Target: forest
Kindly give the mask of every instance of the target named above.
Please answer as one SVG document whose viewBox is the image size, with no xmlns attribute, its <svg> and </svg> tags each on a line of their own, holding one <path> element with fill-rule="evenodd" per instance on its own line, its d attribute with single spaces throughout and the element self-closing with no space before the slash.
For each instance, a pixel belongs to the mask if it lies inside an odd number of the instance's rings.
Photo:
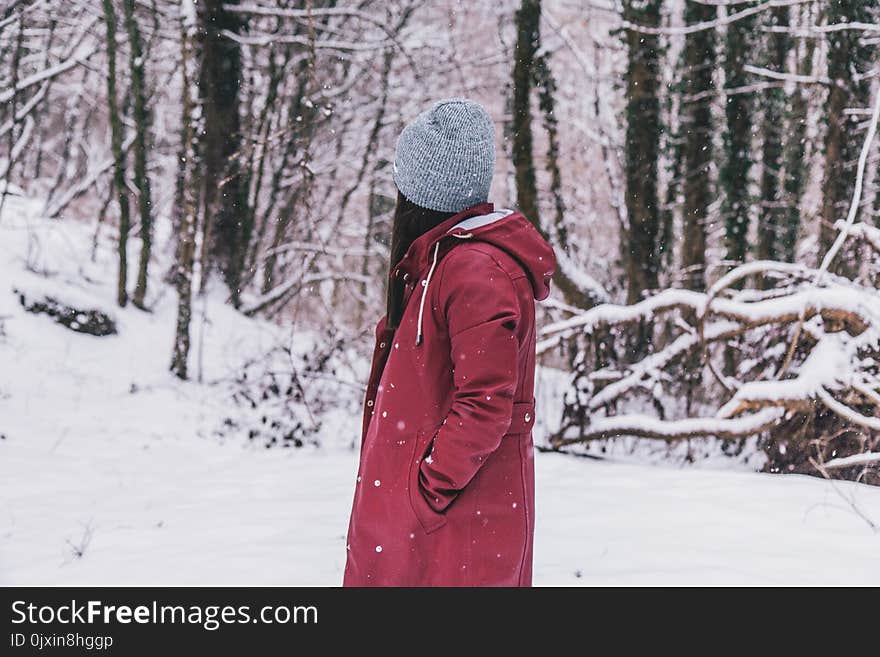
<svg viewBox="0 0 880 657">
<path fill-rule="evenodd" d="M 764 454 L 761 469 L 880 483 L 880 146 L 876 137 L 880 99 L 880 6 L 868 0 L 513 0 L 480 3 L 451 0 L 294 0 L 226 2 L 216 0 L 5 0 L 0 9 L 0 225 L 11 222 L 16 199 L 32 199 L 42 220 L 88 232 L 91 240 L 76 253 L 77 262 L 112 254 L 112 306 L 158 317 L 156 306 L 173 299 L 168 341 L 151 354 L 173 378 L 208 383 L 200 341 L 210 323 L 206 299 L 219 299 L 236 317 L 267 322 L 312 336 L 308 356 L 299 362 L 277 344 L 271 360 L 255 358 L 233 376 L 232 400 L 254 410 L 246 421 L 228 420 L 221 431 L 293 446 L 318 441 L 321 411 L 337 403 L 341 388 L 359 403 L 357 383 L 335 384 L 341 357 L 365 356 L 385 296 L 390 222 L 396 194 L 389 169 L 400 128 L 433 100 L 453 95 L 477 99 L 489 109 L 498 129 L 498 159 L 491 201 L 519 209 L 553 246 L 558 256 L 553 295 L 539 307 L 539 363 L 565 376 L 564 393 L 540 448 L 600 456 L 623 441 L 634 449 L 658 444 L 694 461 L 708 444 L 732 458 L 753 450 Z M 18 290 L 21 307 L 97 337 L 116 332 L 112 317 L 52 295 Z M 28 255 L 40 252 L 41 232 L 28 230 Z M 41 259 L 27 255 L 25 268 L 40 275 Z"/>
</svg>

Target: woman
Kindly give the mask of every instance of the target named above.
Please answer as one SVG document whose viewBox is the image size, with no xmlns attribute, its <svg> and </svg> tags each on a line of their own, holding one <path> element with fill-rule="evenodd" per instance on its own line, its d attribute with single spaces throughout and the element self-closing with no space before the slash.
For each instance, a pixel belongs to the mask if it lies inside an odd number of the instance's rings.
<svg viewBox="0 0 880 657">
<path fill-rule="evenodd" d="M 393 226 L 386 314 L 379 320 L 364 408 L 360 462 L 347 540 L 346 586 L 531 586 L 534 519 L 534 482 L 532 428 L 534 423 L 535 299 L 546 299 L 556 260 L 551 248 L 526 218 L 512 210 L 496 210 L 487 200 L 495 163 L 494 126 L 483 106 L 462 98 L 437 102 L 403 130 L 397 142 L 393 178 L 399 191 Z"/>
</svg>

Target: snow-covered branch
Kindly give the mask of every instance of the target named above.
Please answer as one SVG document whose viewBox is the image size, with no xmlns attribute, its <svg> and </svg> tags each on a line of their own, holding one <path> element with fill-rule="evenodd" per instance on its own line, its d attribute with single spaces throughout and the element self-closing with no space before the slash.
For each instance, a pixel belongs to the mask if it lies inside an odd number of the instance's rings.
<svg viewBox="0 0 880 657">
<path fill-rule="evenodd" d="M 325 39 L 312 42 L 307 37 L 285 34 L 272 34 L 251 36 L 237 34 L 223 29 L 222 35 L 243 45 L 258 46 L 269 46 L 277 44 L 296 44 L 319 50 L 325 49 L 347 51 L 367 51 L 382 50 L 395 45 L 392 40 L 352 42 Z"/>
<path fill-rule="evenodd" d="M 810 3 L 815 0 L 769 0 L 769 1 L 731 13 L 724 17 L 685 26 L 655 27 L 640 25 L 627 21 L 623 21 L 622 28 L 644 34 L 665 35 L 685 35 L 707 30 L 713 30 L 719 27 L 728 25 L 743 19 L 777 7 L 793 6 Z"/>
<path fill-rule="evenodd" d="M 242 306 L 241 312 L 247 315 L 252 315 L 256 313 L 296 290 L 327 281 L 352 281 L 360 283 L 370 283 L 372 279 L 363 275 L 352 272 L 325 272 L 311 274 L 300 277 L 295 277 L 277 286 L 268 292 Z"/>
<path fill-rule="evenodd" d="M 880 462 L 880 452 L 865 452 L 867 453 L 858 454 L 847 457 L 836 458 L 828 461 L 823 464 L 825 469 L 836 469 L 849 467 L 875 464 Z"/>
<path fill-rule="evenodd" d="M 551 443 L 557 447 L 583 442 L 620 436 L 629 436 L 670 441 L 693 438 L 712 437 L 724 440 L 738 439 L 759 433 L 776 423 L 784 413 L 784 409 L 774 408 L 765 408 L 753 414 L 732 419 L 702 418 L 692 418 L 670 421 L 664 421 L 645 415 L 631 414 L 601 418 L 590 424 L 586 431 L 575 437 L 555 437 Z"/>
<path fill-rule="evenodd" d="M 780 81 L 788 81 L 801 84 L 820 84 L 829 85 L 833 82 L 828 78 L 824 76 L 804 75 L 776 71 L 762 67 L 747 64 L 743 66 L 743 71 L 756 75 Z"/>
<path fill-rule="evenodd" d="M 14 88 L 0 92 L 0 103 L 5 103 L 9 101 L 18 93 L 45 80 L 56 77 L 77 66 L 82 65 L 88 61 L 99 50 L 96 48 L 91 48 L 84 53 L 75 55 L 55 65 L 44 70 L 26 77 L 19 81 Z"/>
<path fill-rule="evenodd" d="M 783 26 L 762 26 L 762 30 L 766 32 L 787 34 L 791 36 L 802 38 L 813 37 L 835 32 L 845 31 L 880 32 L 880 24 L 874 24 L 854 21 L 852 22 L 840 23 L 821 25 L 815 25 L 799 28 L 795 28 Z"/>
<path fill-rule="evenodd" d="M 846 444 L 845 450 L 876 448 L 880 422 L 880 298 L 874 285 L 856 277 L 829 273 L 829 266 L 848 237 L 862 238 L 880 255 L 880 228 L 854 221 L 860 207 L 868 157 L 880 120 L 880 97 L 878 93 L 855 173 L 854 188 L 847 218 L 836 223 L 839 233 L 818 267 L 764 260 L 741 264 L 714 282 L 705 293 L 681 289 L 666 289 L 633 305 L 603 304 L 543 327 L 537 350 L 540 354 L 569 339 L 582 346 L 575 359 L 574 393 L 567 402 L 561 429 L 549 439 L 555 447 L 623 435 L 668 441 L 711 436 L 722 439 L 767 435 L 784 442 L 803 438 L 802 428 L 812 422 L 811 445 L 843 435 L 869 436 L 864 441 Z M 845 468 L 875 459 L 845 453 L 834 467 Z M 648 331 L 648 348 L 633 347 L 633 336 Z M 659 411 L 656 418 L 643 414 L 646 401 Z M 743 284 L 750 278 L 758 283 L 752 290 Z M 682 399 L 686 416 L 669 419 L 667 415 L 682 414 Z M 707 368 L 715 379 L 704 377 Z"/>
</svg>

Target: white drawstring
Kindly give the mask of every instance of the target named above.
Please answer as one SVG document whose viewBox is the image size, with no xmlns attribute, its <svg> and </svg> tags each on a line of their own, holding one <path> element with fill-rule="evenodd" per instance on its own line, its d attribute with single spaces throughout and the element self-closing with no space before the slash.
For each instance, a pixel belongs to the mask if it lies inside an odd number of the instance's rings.
<svg viewBox="0 0 880 657">
<path fill-rule="evenodd" d="M 440 241 L 438 240 L 435 244 L 433 261 L 423 285 L 423 290 L 420 302 L 418 320 L 416 341 L 415 342 L 416 346 L 420 345 L 422 341 L 422 321 L 424 305 L 428 287 L 431 278 L 437 262 Z"/>
<path fill-rule="evenodd" d="M 440 239 L 435 244 L 433 259 L 432 264 L 429 270 L 426 278 L 423 283 L 423 290 L 420 302 L 417 327 L 417 334 L 415 343 L 418 347 L 422 342 L 422 322 L 425 299 L 426 299 L 428 286 L 437 263 Z M 472 236 L 471 232 L 464 234 L 452 234 L 456 237 L 461 238 L 468 238 Z"/>
</svg>

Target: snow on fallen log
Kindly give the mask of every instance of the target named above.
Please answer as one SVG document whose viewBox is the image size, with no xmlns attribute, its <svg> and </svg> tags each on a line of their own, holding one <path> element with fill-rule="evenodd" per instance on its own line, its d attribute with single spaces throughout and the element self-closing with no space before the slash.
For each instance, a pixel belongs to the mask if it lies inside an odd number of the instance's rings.
<svg viewBox="0 0 880 657">
<path fill-rule="evenodd" d="M 565 394 L 561 426 L 549 440 L 556 447 L 620 435 L 669 441 L 713 436 L 720 439 L 758 437 L 769 458 L 770 471 L 812 471 L 831 454 L 849 459 L 854 451 L 874 454 L 880 450 L 880 296 L 873 280 L 831 273 L 829 267 L 847 238 L 864 239 L 880 256 L 880 229 L 856 221 L 869 149 L 880 121 L 880 93 L 874 101 L 870 128 L 859 158 L 855 189 L 846 221 L 836 223 L 839 234 L 817 268 L 801 264 L 761 260 L 738 265 L 715 281 L 706 292 L 679 289 L 666 289 L 631 305 L 604 303 L 543 327 L 536 350 L 539 355 L 568 340 L 575 346 L 571 390 Z M 656 417 L 644 413 L 653 407 Z"/>
<path fill-rule="evenodd" d="M 575 443 L 621 436 L 648 438 L 671 441 L 691 438 L 712 437 L 724 440 L 738 439 L 761 432 L 776 423 L 784 415 L 785 410 L 781 408 L 765 408 L 755 413 L 730 419 L 720 418 L 690 418 L 678 420 L 666 421 L 645 415 L 633 414 L 600 418 L 594 422 L 576 437 L 556 437 L 550 442 L 553 446 L 560 447 Z"/>
<path fill-rule="evenodd" d="M 799 407 L 811 403 L 825 387 L 839 387 L 841 383 L 850 378 L 853 354 L 849 343 L 835 334 L 825 336 L 812 350 L 802 364 L 796 377 L 780 381 L 767 380 L 747 382 L 740 387 L 733 396 L 717 413 L 718 417 L 731 417 L 744 410 L 758 408 L 764 406 L 785 406 L 790 408 Z"/>
<path fill-rule="evenodd" d="M 824 388 L 820 388 L 817 392 L 817 396 L 825 406 L 844 419 L 855 425 L 860 426 L 875 431 L 880 431 L 880 418 L 867 416 L 857 412 L 845 404 L 837 400 Z"/>
<path fill-rule="evenodd" d="M 806 320 L 819 313 L 823 318 L 842 321 L 852 328 L 853 333 L 860 333 L 866 330 L 869 325 L 880 322 L 880 295 L 872 297 L 859 290 L 839 285 L 833 285 L 826 288 L 817 288 L 794 293 L 783 297 L 752 303 L 743 303 L 728 299 L 715 299 L 709 312 L 739 321 L 751 327 L 772 323 L 782 323 L 795 321 L 802 315 Z"/>
<path fill-rule="evenodd" d="M 539 354 L 568 338 L 581 336 L 591 353 L 578 352 L 573 383 L 576 393 L 566 407 L 562 427 L 549 441 L 556 447 L 580 442 L 624 436 L 670 441 L 711 436 L 723 440 L 755 436 L 778 427 L 795 416 L 808 417 L 823 408 L 837 417 L 840 425 L 880 432 L 876 362 L 880 360 L 880 297 L 874 289 L 839 276 L 828 275 L 818 284 L 820 271 L 802 265 L 761 261 L 742 265 L 723 277 L 705 293 L 676 289 L 666 290 L 633 305 L 603 304 L 543 328 L 537 350 Z M 724 390 L 716 410 L 702 406 L 693 418 L 667 419 L 662 407 L 673 404 L 676 387 L 691 376 L 702 377 L 693 367 L 708 367 Z M 665 329 L 655 335 L 650 349 L 629 363 L 627 332 L 640 322 Z M 658 418 L 625 410 L 629 399 L 647 396 L 662 415 Z M 779 279 L 771 289 L 737 289 L 733 283 L 754 276 Z M 733 375 L 723 373 L 711 361 L 721 353 L 741 361 Z M 592 370 L 585 364 L 595 361 L 600 348 L 609 364 Z M 849 228 L 851 234 L 874 235 L 860 228 Z M 700 392 L 705 401 L 718 393 Z M 727 345 L 724 349 L 709 350 L 712 344 Z M 732 344 L 742 345 L 730 352 Z"/>
<path fill-rule="evenodd" d="M 853 236 L 862 239 L 872 247 L 876 251 L 880 254 L 880 228 L 869 225 L 863 222 L 859 222 L 849 226 L 842 220 L 838 220 L 835 224 L 835 228 L 840 231 L 844 231 Z"/>
<path fill-rule="evenodd" d="M 680 289 L 668 289 L 633 305 L 602 304 L 571 318 L 547 325 L 541 329 L 540 335 L 546 336 L 578 329 L 590 331 L 596 328 L 613 324 L 622 324 L 650 318 L 656 313 L 684 307 L 695 308 L 699 307 L 705 295 L 701 293 Z"/>
<path fill-rule="evenodd" d="M 871 323 L 880 323 L 880 295 L 868 296 L 861 290 L 836 284 L 828 287 L 811 289 L 770 299 L 753 302 L 717 298 L 713 300 L 708 312 L 755 327 L 771 323 L 782 323 L 796 321 L 802 313 L 807 320 L 818 313 L 825 318 L 841 320 L 851 326 L 855 333 L 862 333 Z M 547 325 L 541 329 L 540 336 L 553 336 L 541 342 L 543 351 L 579 330 L 588 333 L 603 327 L 653 319 L 657 313 L 686 309 L 702 315 L 705 310 L 708 295 L 688 290 L 668 289 L 633 305 L 603 304 L 573 317 Z"/>
<path fill-rule="evenodd" d="M 101 337 L 117 334 L 116 322 L 109 315 L 95 308 L 78 308 L 62 301 L 53 296 L 41 295 L 37 298 L 16 288 L 14 291 L 25 311 L 35 314 L 44 314 L 53 319 L 56 323 L 76 332 Z"/>
<path fill-rule="evenodd" d="M 677 338 L 662 350 L 648 356 L 632 366 L 628 374 L 603 388 L 590 400 L 589 407 L 591 411 L 595 411 L 627 394 L 651 377 L 651 375 L 662 371 L 671 363 L 678 360 L 698 347 L 701 343 L 698 336 L 694 333 L 685 333 Z M 739 326 L 731 322 L 720 322 L 711 326 L 706 332 L 704 339 L 708 341 L 718 340 L 733 336 L 740 332 Z"/>
<path fill-rule="evenodd" d="M 822 466 L 826 469 L 836 469 L 862 465 L 868 465 L 876 463 L 880 463 L 880 452 L 865 452 L 867 453 L 858 454 L 846 457 L 836 458 L 825 462 Z"/>
</svg>

